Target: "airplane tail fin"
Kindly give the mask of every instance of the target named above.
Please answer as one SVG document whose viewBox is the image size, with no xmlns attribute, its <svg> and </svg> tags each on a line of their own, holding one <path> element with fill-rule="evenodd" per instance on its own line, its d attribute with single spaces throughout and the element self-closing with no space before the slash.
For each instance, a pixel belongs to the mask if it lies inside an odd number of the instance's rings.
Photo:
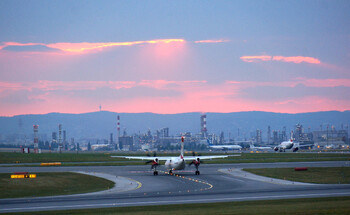
<svg viewBox="0 0 350 215">
<path fill-rule="evenodd" d="M 184 154 L 184 138 L 182 135 L 181 140 L 181 158 L 183 158 Z"/>
<path fill-rule="evenodd" d="M 208 137 L 207 141 L 209 146 L 212 146 L 212 144 L 210 140 L 209 139 Z"/>
</svg>

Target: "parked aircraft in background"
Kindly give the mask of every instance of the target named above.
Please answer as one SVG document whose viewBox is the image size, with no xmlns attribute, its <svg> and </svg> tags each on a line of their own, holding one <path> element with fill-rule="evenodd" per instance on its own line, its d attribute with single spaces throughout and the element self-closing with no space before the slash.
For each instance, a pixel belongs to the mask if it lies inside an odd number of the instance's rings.
<svg viewBox="0 0 350 215">
<path fill-rule="evenodd" d="M 272 147 L 265 146 L 261 146 L 257 147 L 253 145 L 253 143 L 250 144 L 250 149 L 253 150 L 272 150 Z"/>
<path fill-rule="evenodd" d="M 207 139 L 209 147 L 213 149 L 222 150 L 240 150 L 243 148 L 239 145 L 213 145 L 209 139 Z"/>
<path fill-rule="evenodd" d="M 292 149 L 294 144 L 292 137 L 290 140 L 286 141 L 284 141 L 279 145 L 274 148 L 275 151 L 285 152 L 286 149 Z"/>
<path fill-rule="evenodd" d="M 293 135 L 293 131 L 291 134 L 291 139 L 287 141 L 283 141 L 282 143 L 274 148 L 275 151 L 284 152 L 287 150 L 292 150 L 290 151 L 295 152 L 299 150 L 300 149 L 304 149 L 309 148 L 314 146 L 314 144 L 305 144 L 295 143 L 294 140 Z"/>
</svg>

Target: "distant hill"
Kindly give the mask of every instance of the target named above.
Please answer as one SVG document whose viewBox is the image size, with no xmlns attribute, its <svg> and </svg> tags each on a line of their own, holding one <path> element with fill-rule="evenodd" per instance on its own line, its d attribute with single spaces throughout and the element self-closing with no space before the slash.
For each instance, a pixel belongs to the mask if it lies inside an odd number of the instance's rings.
<svg viewBox="0 0 350 215">
<path fill-rule="evenodd" d="M 24 133 L 30 135 L 33 133 L 33 124 L 39 124 L 39 133 L 46 133 L 49 139 L 51 139 L 51 133 L 58 130 L 58 124 L 62 124 L 63 130 L 67 130 L 67 138 L 103 138 L 108 139 L 110 133 L 116 133 L 116 118 L 119 113 L 121 119 L 121 133 L 125 129 L 130 134 L 139 132 L 144 133 L 149 129 L 153 132 L 158 129 L 169 127 L 171 136 L 183 132 L 200 133 L 200 113 L 165 114 L 143 113 L 120 113 L 102 111 L 98 112 L 75 114 L 53 113 L 38 115 L 21 115 L 10 117 L 0 117 L 0 135 L 4 136 L 12 134 Z M 219 134 L 222 130 L 228 138 L 229 131 L 233 137 L 237 137 L 238 129 L 240 130 L 240 135 L 249 137 L 251 133 L 255 133 L 258 128 L 262 130 L 264 139 L 266 138 L 267 126 L 270 125 L 272 130 L 282 130 L 283 126 L 286 126 L 288 133 L 298 123 L 302 124 L 306 130 L 309 126 L 313 130 L 319 130 L 321 123 L 326 130 L 326 124 L 335 125 L 338 130 L 342 125 L 350 125 L 350 111 L 341 112 L 337 111 L 318 112 L 294 114 L 277 113 L 253 111 L 251 112 L 217 113 L 207 113 L 207 124 L 208 132 Z"/>
</svg>

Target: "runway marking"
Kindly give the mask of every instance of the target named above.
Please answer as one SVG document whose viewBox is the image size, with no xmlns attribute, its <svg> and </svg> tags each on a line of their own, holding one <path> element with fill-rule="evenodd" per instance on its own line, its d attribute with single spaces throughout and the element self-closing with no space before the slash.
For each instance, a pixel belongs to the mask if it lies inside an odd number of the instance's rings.
<svg viewBox="0 0 350 215">
<path fill-rule="evenodd" d="M 344 193 L 340 193 L 318 194 L 307 194 L 285 195 L 268 196 L 256 197 L 238 197 L 222 198 L 204 199 L 200 199 L 178 200 L 165 201 L 141 202 L 137 202 L 136 205 L 145 205 L 150 204 L 148 205 L 161 204 L 165 204 L 169 203 L 174 204 L 190 203 L 197 202 L 205 202 L 209 200 L 213 200 L 215 202 L 227 201 L 242 200 L 260 200 L 276 198 L 278 199 L 281 198 L 287 198 L 312 197 L 316 197 L 339 196 L 350 195 L 350 192 L 346 192 Z M 0 209 L 0 211 L 4 211 L 19 210 L 27 209 L 31 210 L 38 209 L 51 209 L 60 208 L 58 209 L 67 208 L 85 207 L 108 206 L 120 206 L 135 205 L 135 203 L 107 203 L 103 204 L 93 204 L 77 205 L 63 206 L 65 205 L 53 206 L 30 207 L 20 208 Z"/>
<path fill-rule="evenodd" d="M 201 191 L 208 190 L 213 188 L 213 185 L 207 182 L 196 179 L 195 179 L 188 177 L 177 175 L 179 174 L 171 173 L 171 174 L 167 172 L 160 170 L 160 172 L 162 172 L 166 174 L 170 175 L 184 179 L 186 179 L 193 182 L 197 183 L 201 183 L 208 186 L 207 188 L 201 189 L 199 190 Z M 195 191 L 197 191 L 196 189 Z M 188 190 L 187 192 L 189 192 Z"/>
<path fill-rule="evenodd" d="M 126 178 L 133 181 L 137 183 L 139 185 L 135 188 L 128 191 L 131 191 L 136 190 L 140 188 L 141 188 L 142 184 L 142 183 L 136 180 L 130 178 L 124 177 Z M 120 175 L 119 177 L 121 177 Z"/>
</svg>

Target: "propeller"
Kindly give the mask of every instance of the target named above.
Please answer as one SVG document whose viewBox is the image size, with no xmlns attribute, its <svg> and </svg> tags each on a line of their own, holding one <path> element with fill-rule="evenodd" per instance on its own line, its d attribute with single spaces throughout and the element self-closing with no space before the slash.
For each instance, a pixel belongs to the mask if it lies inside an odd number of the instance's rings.
<svg viewBox="0 0 350 215">
<path fill-rule="evenodd" d="M 160 166 L 160 164 L 158 158 L 153 159 L 155 160 L 149 160 L 145 162 L 147 164 L 152 163 L 151 168 L 152 169 L 158 166 Z"/>
<path fill-rule="evenodd" d="M 205 162 L 201 161 L 199 157 L 197 158 L 191 162 L 190 161 L 189 165 L 190 167 L 193 163 L 197 168 L 200 164 L 200 163 L 204 163 Z"/>
</svg>

